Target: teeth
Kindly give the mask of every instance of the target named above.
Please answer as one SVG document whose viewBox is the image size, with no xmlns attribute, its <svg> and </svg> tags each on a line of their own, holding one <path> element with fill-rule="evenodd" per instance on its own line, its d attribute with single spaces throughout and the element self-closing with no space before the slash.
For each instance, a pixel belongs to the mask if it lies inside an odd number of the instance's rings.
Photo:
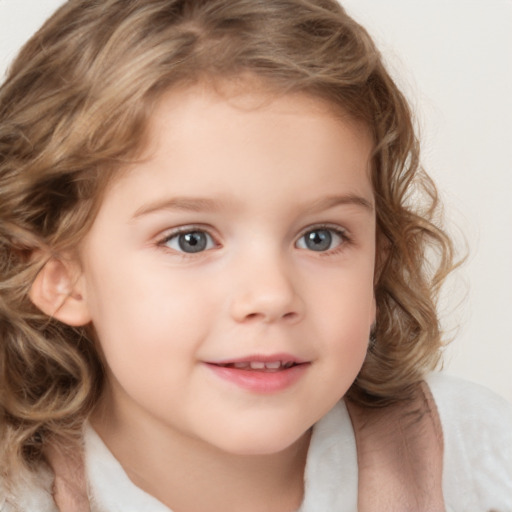
<svg viewBox="0 0 512 512">
<path fill-rule="evenodd" d="M 295 365 L 293 362 L 273 361 L 269 362 L 255 361 L 245 362 L 239 362 L 229 363 L 221 365 L 222 366 L 231 367 L 236 369 L 247 370 L 271 370 L 288 369 Z"/>
</svg>

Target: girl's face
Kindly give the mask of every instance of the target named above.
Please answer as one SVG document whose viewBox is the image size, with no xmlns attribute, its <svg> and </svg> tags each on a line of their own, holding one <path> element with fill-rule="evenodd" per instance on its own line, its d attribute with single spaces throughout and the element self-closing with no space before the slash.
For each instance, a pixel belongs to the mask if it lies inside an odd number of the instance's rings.
<svg viewBox="0 0 512 512">
<path fill-rule="evenodd" d="M 274 454 L 295 442 L 344 395 L 356 376 L 365 357 L 370 329 L 376 315 L 373 288 L 375 252 L 375 223 L 374 200 L 369 175 L 370 137 L 362 127 L 334 112 L 332 106 L 302 94 L 275 98 L 256 91 L 240 94 L 230 101 L 203 87 L 169 92 L 152 119 L 147 157 L 131 167 L 109 189 L 92 228 L 81 247 L 82 274 L 78 283 L 108 367 L 107 415 L 144 426 L 144 430 L 199 441 L 233 454 Z"/>
</svg>

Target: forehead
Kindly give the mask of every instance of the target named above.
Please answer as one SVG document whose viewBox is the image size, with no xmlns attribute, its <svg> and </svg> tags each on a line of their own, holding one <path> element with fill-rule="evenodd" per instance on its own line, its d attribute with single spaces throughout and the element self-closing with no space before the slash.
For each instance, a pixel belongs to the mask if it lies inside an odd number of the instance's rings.
<svg viewBox="0 0 512 512">
<path fill-rule="evenodd" d="M 116 181 L 120 185 L 128 179 L 134 181 L 135 200 L 155 181 L 160 182 L 162 194 L 188 195 L 192 188 L 202 195 L 231 193 L 237 195 L 236 187 L 250 187 L 264 199 L 280 187 L 301 193 L 306 201 L 308 189 L 322 182 L 327 193 L 335 176 L 338 182 L 343 181 L 349 193 L 371 196 L 370 175 L 371 136 L 366 126 L 347 115 L 339 106 L 305 93 L 279 94 L 257 84 L 252 87 L 229 84 L 215 88 L 201 84 L 173 89 L 165 94 L 155 107 L 148 126 L 145 148 L 139 161 L 125 169 Z"/>
<path fill-rule="evenodd" d="M 221 117 L 228 117 L 225 107 L 229 107 L 232 115 L 254 114 L 253 118 L 269 119 L 275 115 L 288 116 L 289 122 L 307 117 L 328 120 L 332 123 L 338 122 L 349 127 L 357 137 L 373 140 L 372 131 L 367 122 L 355 117 L 340 103 L 308 91 L 286 91 L 275 85 L 250 74 L 245 74 L 231 79 L 213 78 L 201 78 L 191 84 L 187 83 L 175 86 L 162 95 L 157 103 L 148 125 L 149 133 L 155 135 L 162 125 L 162 121 L 172 111 L 176 117 L 187 110 L 193 115 L 192 107 L 196 106 L 198 110 L 205 108 L 210 114 L 217 110 Z M 204 116 L 200 115 L 194 119 L 188 118 L 198 127 Z"/>
</svg>

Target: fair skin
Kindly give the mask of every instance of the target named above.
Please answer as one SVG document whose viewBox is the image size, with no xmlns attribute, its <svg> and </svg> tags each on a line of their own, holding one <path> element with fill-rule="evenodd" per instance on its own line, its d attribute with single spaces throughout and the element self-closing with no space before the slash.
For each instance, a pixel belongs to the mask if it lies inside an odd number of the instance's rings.
<svg viewBox="0 0 512 512">
<path fill-rule="evenodd" d="M 376 315 L 373 288 L 375 257 L 375 204 L 369 176 L 371 141 L 364 128 L 322 101 L 300 94 L 276 97 L 255 88 L 229 99 L 200 85 L 167 93 L 150 122 L 149 145 L 142 160 L 125 171 L 107 191 L 96 220 L 80 248 L 81 272 L 74 286 L 73 300 L 80 302 L 80 323 L 92 322 L 107 366 L 107 388 L 91 422 L 133 481 L 175 511 L 293 511 L 300 505 L 303 493 L 303 474 L 311 426 L 330 410 L 353 383 L 365 357 L 370 329 Z"/>
</svg>

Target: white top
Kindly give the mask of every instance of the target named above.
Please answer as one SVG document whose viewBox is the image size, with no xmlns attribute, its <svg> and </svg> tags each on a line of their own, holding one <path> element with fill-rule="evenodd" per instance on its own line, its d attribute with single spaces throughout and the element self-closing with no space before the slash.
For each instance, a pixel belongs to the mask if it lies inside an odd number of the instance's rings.
<svg viewBox="0 0 512 512">
<path fill-rule="evenodd" d="M 438 408 L 444 437 L 443 491 L 447 512 L 512 512 L 512 406 L 491 391 L 477 385 L 441 374 L 432 374 L 426 379 Z M 351 422 L 345 405 L 342 400 L 323 418 L 314 427 L 305 470 L 305 496 L 299 512 L 353 512 L 357 510 L 357 490 L 358 480 L 356 444 Z M 171 512 L 169 508 L 134 485 L 116 460 L 92 428 L 87 426 L 85 433 L 86 468 L 91 496 L 92 511 L 97 512 Z M 56 512 L 48 493 L 34 488 L 33 492 L 23 491 L 22 512 Z M 11 507 L 3 505 L 0 497 L 0 512 L 11 512 Z"/>
</svg>

